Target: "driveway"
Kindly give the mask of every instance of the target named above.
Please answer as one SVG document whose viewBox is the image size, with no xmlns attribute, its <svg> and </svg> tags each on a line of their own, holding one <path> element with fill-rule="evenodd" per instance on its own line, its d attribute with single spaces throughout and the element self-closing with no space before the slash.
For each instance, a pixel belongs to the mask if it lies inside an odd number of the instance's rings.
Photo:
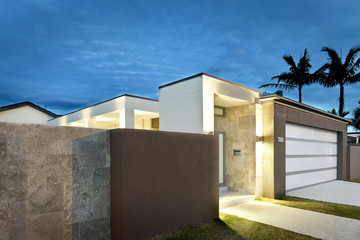
<svg viewBox="0 0 360 240">
<path fill-rule="evenodd" d="M 344 204 L 351 205 L 360 206 L 360 183 L 355 183 L 337 180 L 333 181 L 300 189 L 292 191 L 287 192 L 286 196 L 291 196 L 318 200 L 328 202 Z"/>
<path fill-rule="evenodd" d="M 234 215 L 254 221 L 274 226 L 295 232 L 322 239 L 331 239 L 338 240 L 336 239 L 348 240 L 359 239 L 360 233 L 360 221 L 352 219 L 331 215 L 305 210 L 257 201 L 252 201 L 246 203 L 234 206 L 221 210 L 222 212 Z"/>
</svg>

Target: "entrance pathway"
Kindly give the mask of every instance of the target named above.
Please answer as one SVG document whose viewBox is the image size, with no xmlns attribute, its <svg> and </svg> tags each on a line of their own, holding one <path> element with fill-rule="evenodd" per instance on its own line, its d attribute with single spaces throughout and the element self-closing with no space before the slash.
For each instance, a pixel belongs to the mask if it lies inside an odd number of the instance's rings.
<svg viewBox="0 0 360 240">
<path fill-rule="evenodd" d="M 356 183 L 344 181 L 336 180 L 329 182 L 320 184 L 304 188 L 292 191 L 287 192 L 286 195 L 310 199 L 313 199 L 321 201 L 337 203 L 351 205 L 360 206 L 360 183 Z"/>
<path fill-rule="evenodd" d="M 295 232 L 322 239 L 340 239 L 344 240 L 349 239 L 359 239 L 360 235 L 360 221 L 352 219 L 346 218 L 325 214 L 294 208 L 268 203 L 257 201 L 252 201 L 250 202 L 238 205 L 221 210 L 222 212 L 234 215 L 254 221 L 259 222 Z"/>
<path fill-rule="evenodd" d="M 250 195 L 242 193 L 226 191 L 222 191 L 220 192 L 219 193 L 219 210 L 233 206 L 251 201 L 252 201 L 255 199 L 255 195 Z"/>
</svg>

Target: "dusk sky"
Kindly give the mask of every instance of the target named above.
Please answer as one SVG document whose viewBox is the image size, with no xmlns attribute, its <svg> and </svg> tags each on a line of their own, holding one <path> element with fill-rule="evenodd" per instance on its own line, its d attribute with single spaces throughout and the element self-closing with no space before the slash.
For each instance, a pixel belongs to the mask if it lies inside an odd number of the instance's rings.
<svg viewBox="0 0 360 240">
<path fill-rule="evenodd" d="M 306 47 L 309 51 L 314 71 L 327 62 L 327 54 L 321 51 L 322 47 L 327 46 L 339 51 L 345 57 L 350 48 L 360 43 L 360 1 L 350 0 L 266 1 L 225 0 L 219 1 L 180 0 L 106 1 L 31 0 L 7 1 L 0 1 L 0 106 L 26 101 L 30 101 L 58 114 L 63 114 L 123 94 L 129 94 L 158 99 L 158 86 L 170 82 L 202 72 L 210 74 L 255 89 L 263 84 L 270 83 L 271 77 L 289 69 L 281 57 L 286 54 L 292 55 L 296 62 Z M 338 109 L 339 87 L 328 89 L 315 84 L 303 88 L 303 102 L 325 110 Z M 345 87 L 345 110 L 351 111 L 358 106 L 360 84 Z M 298 99 L 298 91 L 284 91 L 284 96 L 296 100 Z M 277 90 L 268 88 L 260 91 L 273 92 Z"/>
</svg>

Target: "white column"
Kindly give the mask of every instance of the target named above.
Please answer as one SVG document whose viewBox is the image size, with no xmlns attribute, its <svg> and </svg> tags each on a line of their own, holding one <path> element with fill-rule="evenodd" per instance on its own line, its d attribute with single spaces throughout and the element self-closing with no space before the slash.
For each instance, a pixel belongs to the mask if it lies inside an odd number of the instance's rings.
<svg viewBox="0 0 360 240">
<path fill-rule="evenodd" d="M 95 117 L 91 117 L 93 118 L 89 118 L 85 119 L 85 128 L 96 128 L 96 122 Z"/>
<path fill-rule="evenodd" d="M 203 116 L 203 133 L 205 134 L 214 133 L 214 93 L 212 92 L 207 91 L 203 91 Z"/>
<path fill-rule="evenodd" d="M 134 109 L 130 109 L 124 108 L 120 110 L 120 128 L 129 128 L 133 129 L 134 127 Z"/>
</svg>

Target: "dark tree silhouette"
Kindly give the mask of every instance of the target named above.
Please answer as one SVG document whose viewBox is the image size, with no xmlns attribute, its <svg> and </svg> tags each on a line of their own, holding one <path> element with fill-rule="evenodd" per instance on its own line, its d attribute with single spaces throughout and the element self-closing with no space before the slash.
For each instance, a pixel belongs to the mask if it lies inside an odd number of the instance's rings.
<svg viewBox="0 0 360 240">
<path fill-rule="evenodd" d="M 328 62 L 322 66 L 319 70 L 317 70 L 318 75 L 317 82 L 326 87 L 333 87 L 339 85 L 340 89 L 339 106 L 338 115 L 344 117 L 346 112 L 344 110 L 344 88 L 346 85 L 353 84 L 360 82 L 360 73 L 358 72 L 360 65 L 360 58 L 356 58 L 357 53 L 360 51 L 360 47 L 355 47 L 349 50 L 344 63 L 342 63 L 342 60 L 338 53 L 333 49 L 327 47 L 323 47 L 321 51 L 328 53 Z"/>
<path fill-rule="evenodd" d="M 358 107 L 354 110 L 354 115 L 353 124 L 352 122 L 353 127 L 357 129 L 358 130 L 360 130 L 360 106 Z M 358 103 L 360 104 L 360 100 Z"/>
<path fill-rule="evenodd" d="M 337 109 L 333 109 L 330 111 L 327 112 L 338 116 L 339 116 L 339 115 L 336 110 Z M 351 112 L 346 111 L 344 112 L 343 113 L 343 117 L 344 117 L 350 113 Z"/>
<path fill-rule="evenodd" d="M 314 74 L 310 73 L 311 66 L 310 61 L 310 56 L 308 53 L 307 49 L 305 49 L 304 54 L 299 61 L 296 65 L 291 55 L 284 55 L 283 58 L 285 62 L 289 65 L 289 72 L 284 72 L 279 75 L 272 77 L 272 80 L 277 80 L 277 83 L 264 84 L 259 88 L 272 87 L 278 88 L 286 90 L 298 89 L 299 95 L 299 102 L 302 102 L 302 88 L 306 85 L 308 85 L 314 82 Z"/>
</svg>

